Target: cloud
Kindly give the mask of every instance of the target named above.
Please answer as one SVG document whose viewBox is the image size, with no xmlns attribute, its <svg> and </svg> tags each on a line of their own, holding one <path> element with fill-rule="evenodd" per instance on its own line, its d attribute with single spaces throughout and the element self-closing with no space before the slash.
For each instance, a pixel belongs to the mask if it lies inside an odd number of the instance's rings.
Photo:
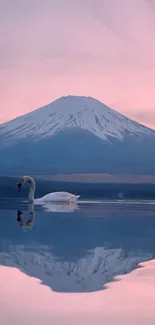
<svg viewBox="0 0 155 325">
<path fill-rule="evenodd" d="M 154 0 L 84 0 L 75 1 L 67 0 L 29 0 L 25 1 L 17 0 L 0 0 L 0 19 L 1 23 L 0 34 L 0 70 L 1 76 L 0 81 L 1 93 L 0 104 L 3 108 L 2 119 L 6 119 L 25 112 L 55 99 L 55 97 L 70 93 L 94 96 L 109 105 L 115 101 L 116 108 L 125 114 L 129 106 L 138 112 L 144 107 L 152 107 L 154 103 L 155 65 L 155 44 L 154 40 L 155 28 L 155 10 L 153 10 Z M 123 103 L 120 107 L 117 103 Z"/>
<path fill-rule="evenodd" d="M 94 55 L 94 60 L 100 54 L 103 59 L 109 55 L 109 60 L 128 65 L 144 67 L 148 68 L 153 66 L 155 53 L 154 38 L 155 18 L 145 0 L 131 0 L 127 2 L 123 0 L 108 0 L 80 1 L 76 3 L 69 0 L 49 0 L 41 1 L 31 0 L 23 1 L 15 0 L 12 2 L 8 0 L 2 0 L 0 3 L 0 15 L 1 19 L 0 40 L 1 47 L 0 56 L 0 64 L 1 68 L 14 67 L 22 66 L 31 60 L 66 56 L 72 54 L 82 51 L 85 56 L 85 52 Z"/>
<path fill-rule="evenodd" d="M 155 107 L 153 111 L 153 109 L 151 110 L 141 111 L 134 114 L 135 118 L 136 118 L 143 123 L 146 123 L 150 125 L 155 126 Z"/>
</svg>

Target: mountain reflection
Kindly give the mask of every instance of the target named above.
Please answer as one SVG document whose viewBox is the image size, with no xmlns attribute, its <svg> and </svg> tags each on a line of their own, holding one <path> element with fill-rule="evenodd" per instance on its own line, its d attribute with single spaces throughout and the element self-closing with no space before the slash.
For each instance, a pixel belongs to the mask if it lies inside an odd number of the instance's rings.
<svg viewBox="0 0 155 325">
<path fill-rule="evenodd" d="M 13 215 L 16 213 L 13 209 L 6 210 L 0 210 L 0 265 L 16 267 L 20 269 L 29 276 L 39 278 L 43 284 L 47 285 L 53 290 L 59 292 L 91 292 L 103 289 L 107 282 L 112 281 L 116 275 L 125 274 L 137 267 L 138 263 L 148 260 L 155 257 L 155 220 L 153 217 L 153 211 L 146 212 L 144 211 L 115 211 L 105 210 L 96 206 L 75 209 L 71 210 L 71 215 L 62 207 L 56 211 L 54 206 L 52 214 L 49 206 L 42 209 L 35 207 L 36 212 L 33 205 L 29 205 L 27 212 L 25 207 L 17 211 L 17 219 L 21 227 L 32 227 L 31 231 L 23 232 L 14 221 Z M 28 214 L 28 219 L 23 217 Z"/>
</svg>

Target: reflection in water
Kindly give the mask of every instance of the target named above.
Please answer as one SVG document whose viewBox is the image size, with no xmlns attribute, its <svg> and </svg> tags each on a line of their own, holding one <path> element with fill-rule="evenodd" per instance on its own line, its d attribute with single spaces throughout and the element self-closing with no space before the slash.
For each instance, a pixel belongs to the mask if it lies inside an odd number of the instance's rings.
<svg viewBox="0 0 155 325">
<path fill-rule="evenodd" d="M 29 276 L 38 278 L 46 285 L 58 292 L 89 292 L 101 290 L 107 282 L 112 281 L 116 275 L 125 274 L 137 267 L 139 262 L 146 261 L 155 256 L 155 222 L 152 211 L 146 214 L 142 211 L 127 211 L 129 212 L 104 210 L 96 205 L 88 209 L 84 208 L 75 211 L 71 214 L 65 213 L 51 213 L 40 209 L 36 210 L 35 227 L 34 225 L 31 232 L 21 232 L 14 224 L 12 216 L 13 210 L 5 210 L 6 217 L 2 218 L 0 213 L 0 264 L 6 266 L 16 267 Z M 33 206 L 27 208 L 32 217 L 34 214 Z M 89 216 L 91 211 L 91 219 Z M 19 219 L 21 217 L 19 212 Z"/>
<path fill-rule="evenodd" d="M 45 211 L 54 212 L 61 212 L 68 213 L 73 212 L 79 209 L 77 203 L 78 202 L 62 203 L 51 203 L 53 202 L 49 203 L 51 202 L 44 204 L 43 207 Z"/>
<path fill-rule="evenodd" d="M 15 268 L 3 267 L 0 268 L 0 304 L 1 308 L 0 317 L 0 325 L 30 325 L 34 324 L 41 325 L 91 325 L 155 325 L 155 310 L 154 306 L 155 296 L 155 260 L 147 263 L 144 267 L 133 271 L 132 273 L 119 277 L 119 281 L 108 284 L 108 290 L 99 291 L 92 294 L 64 294 L 52 292 L 48 287 L 40 285 L 39 281 L 26 275 Z"/>
<path fill-rule="evenodd" d="M 33 203 L 29 203 L 28 206 L 28 211 L 29 217 L 26 221 L 24 220 L 23 220 L 22 216 L 23 214 L 21 210 L 18 210 L 17 213 L 17 220 L 21 228 L 31 228 L 34 222 L 35 218 L 34 204 Z"/>
<path fill-rule="evenodd" d="M 76 202 L 73 202 L 69 203 L 48 203 L 43 205 L 44 210 L 48 212 L 54 212 L 61 213 L 59 212 L 66 213 L 70 213 L 75 211 L 78 210 L 78 207 Z M 35 218 L 34 203 L 29 203 L 28 206 L 28 210 L 29 218 L 25 221 L 22 216 L 23 216 L 23 212 L 21 210 L 17 210 L 17 221 L 19 224 L 21 228 L 32 228 Z"/>
</svg>

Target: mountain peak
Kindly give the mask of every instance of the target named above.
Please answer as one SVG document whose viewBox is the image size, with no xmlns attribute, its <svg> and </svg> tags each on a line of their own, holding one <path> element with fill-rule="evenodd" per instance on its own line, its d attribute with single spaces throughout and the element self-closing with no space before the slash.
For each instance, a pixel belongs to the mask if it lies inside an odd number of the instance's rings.
<svg viewBox="0 0 155 325">
<path fill-rule="evenodd" d="M 77 96 L 70 95 L 68 96 L 60 97 L 51 103 L 27 114 L 1 125 L 0 130 L 0 137 L 5 136 L 18 139 L 29 137 L 43 138 L 52 136 L 67 128 L 78 128 L 89 131 L 102 140 L 109 141 L 109 138 L 115 138 L 122 141 L 126 134 L 134 135 L 142 137 L 148 134 L 152 134 L 154 131 L 128 118 L 97 100 L 91 97 Z"/>
</svg>

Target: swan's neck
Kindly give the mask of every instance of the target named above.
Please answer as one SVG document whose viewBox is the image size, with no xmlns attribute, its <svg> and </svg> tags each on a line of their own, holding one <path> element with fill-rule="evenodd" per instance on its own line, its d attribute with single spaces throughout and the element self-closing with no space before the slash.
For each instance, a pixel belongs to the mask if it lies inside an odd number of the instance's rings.
<svg viewBox="0 0 155 325">
<path fill-rule="evenodd" d="M 30 183 L 30 187 L 29 196 L 28 195 L 29 202 L 34 202 L 35 188 L 35 181 L 33 179 L 29 179 L 28 182 Z"/>
</svg>

